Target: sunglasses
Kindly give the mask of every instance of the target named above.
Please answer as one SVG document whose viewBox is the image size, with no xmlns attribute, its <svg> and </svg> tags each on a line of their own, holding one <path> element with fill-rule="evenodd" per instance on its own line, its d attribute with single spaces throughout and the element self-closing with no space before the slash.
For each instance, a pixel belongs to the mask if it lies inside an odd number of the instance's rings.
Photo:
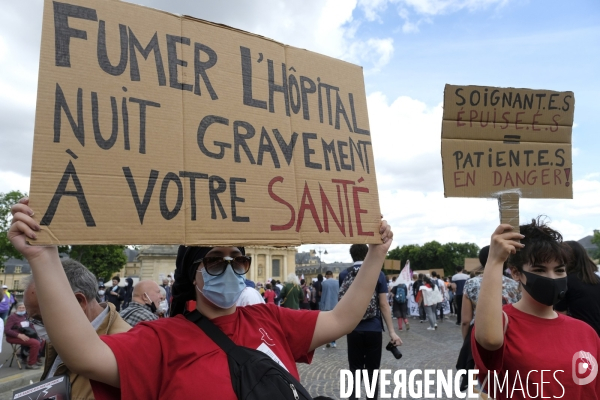
<svg viewBox="0 0 600 400">
<path fill-rule="evenodd" d="M 224 273 L 229 264 L 233 270 L 237 275 L 243 275 L 247 273 L 251 264 L 251 256 L 237 256 L 232 258 L 228 256 L 222 257 L 209 257 L 211 256 L 194 261 L 193 264 L 198 264 L 202 263 L 207 273 L 212 276 L 218 276 Z"/>
</svg>

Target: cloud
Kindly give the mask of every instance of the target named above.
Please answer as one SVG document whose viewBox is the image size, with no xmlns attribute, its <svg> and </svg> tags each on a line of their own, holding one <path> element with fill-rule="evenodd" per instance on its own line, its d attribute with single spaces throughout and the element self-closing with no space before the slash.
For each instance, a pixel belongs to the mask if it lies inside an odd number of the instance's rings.
<svg viewBox="0 0 600 400">
<path fill-rule="evenodd" d="M 402 95 L 390 103 L 382 92 L 376 92 L 369 95 L 367 99 L 369 118 L 373 139 L 374 156 L 376 161 L 377 175 L 380 188 L 389 187 L 406 188 L 410 187 L 423 191 L 442 190 L 440 150 L 441 152 L 441 131 L 442 109 L 441 104 L 433 108 L 428 108 L 424 103 Z"/>
<path fill-rule="evenodd" d="M 403 33 L 414 33 L 419 32 L 419 26 L 424 22 L 432 22 L 431 17 L 460 11 L 464 9 L 473 12 L 486 9 L 493 6 L 499 9 L 508 3 L 510 0 L 358 0 L 358 6 L 363 12 L 367 21 L 376 21 L 382 23 L 381 15 L 387 11 L 388 5 L 395 5 L 398 16 L 402 18 L 404 21 L 402 28 Z"/>
<path fill-rule="evenodd" d="M 159 0 L 136 0 L 138 4 L 180 14 L 190 15 L 221 23 L 271 38 L 284 43 L 363 65 L 366 73 L 376 72 L 389 63 L 394 51 L 392 38 L 367 37 L 355 37 L 361 24 L 352 17 L 357 5 L 356 0 L 309 0 L 301 2 L 285 2 L 278 0 L 268 0 L 257 2 L 251 2 L 228 0 L 208 3 L 189 0 L 174 0 L 170 2 Z M 26 177 L 30 172 L 35 112 L 42 18 L 43 0 L 32 0 L 25 2 L 9 2 L 5 4 L 0 15 L 0 116 L 0 125 L 3 129 L 0 135 L 0 172 L 9 172 Z"/>
<path fill-rule="evenodd" d="M 383 39 L 376 39 L 372 38 L 365 41 L 357 40 L 352 42 L 344 56 L 349 61 L 359 64 L 366 64 L 372 66 L 365 71 L 365 74 L 370 74 L 378 72 L 386 65 L 388 64 L 394 52 L 393 39 L 389 38 Z"/>
<path fill-rule="evenodd" d="M 11 172 L 6 172 L 0 171 L 0 193 L 7 193 L 11 191 L 17 190 L 23 193 L 29 193 L 29 188 L 30 182 L 29 177 L 18 174 Z"/>
<path fill-rule="evenodd" d="M 508 3 L 508 0 L 391 0 L 392 3 L 396 3 L 413 9 L 415 13 L 425 15 L 439 15 L 466 9 L 469 11 L 475 11 L 487 8 L 493 6 L 501 7 Z"/>
<path fill-rule="evenodd" d="M 387 6 L 388 0 L 359 0 L 358 5 L 365 15 L 366 19 L 369 21 L 376 21 L 381 22 L 380 14 L 386 10 Z"/>
</svg>

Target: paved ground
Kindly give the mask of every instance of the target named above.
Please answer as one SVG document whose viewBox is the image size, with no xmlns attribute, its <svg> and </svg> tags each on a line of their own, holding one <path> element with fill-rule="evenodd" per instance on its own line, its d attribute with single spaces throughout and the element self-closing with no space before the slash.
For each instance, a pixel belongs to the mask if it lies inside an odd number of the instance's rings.
<svg viewBox="0 0 600 400">
<path fill-rule="evenodd" d="M 397 361 L 385 348 L 382 352 L 382 369 L 389 369 L 394 371 L 406 368 L 408 374 L 413 369 L 440 369 L 444 370 L 453 369 L 462 343 L 460 327 L 455 326 L 455 318 L 451 317 L 443 323 L 438 323 L 438 331 L 427 331 L 428 323 L 420 324 L 418 320 L 410 319 L 411 328 L 409 331 L 397 332 L 405 344 L 401 348 L 404 357 Z M 316 350 L 312 365 L 299 364 L 299 368 L 302 382 L 313 396 L 323 395 L 338 399 L 340 395 L 340 369 L 347 369 L 347 349 L 345 337 L 337 341 L 337 348 L 328 348 L 322 347 Z M 28 385 L 32 381 L 39 381 L 40 371 L 19 370 L 15 362 L 9 368 L 10 356 L 12 351 L 11 346 L 4 341 L 0 358 L 0 391 L 0 400 L 12 400 L 12 390 Z M 383 333 L 386 342 L 387 334 Z"/>
<path fill-rule="evenodd" d="M 383 349 L 381 368 L 394 370 L 407 369 L 407 375 L 413 369 L 440 369 L 444 370 L 453 369 L 460 349 L 462 345 L 462 337 L 460 331 L 460 327 L 455 325 L 456 317 L 451 317 L 443 323 L 438 323 L 438 330 L 430 332 L 426 329 L 429 325 L 410 318 L 410 330 L 400 332 L 396 330 L 404 343 L 401 349 L 403 356 L 400 360 L 396 360 L 391 353 Z M 312 365 L 299 364 L 301 381 L 313 396 L 322 395 L 340 399 L 340 369 L 348 369 L 346 338 L 341 338 L 337 343 L 337 349 L 322 347 L 316 350 Z M 384 348 L 389 340 L 386 332 L 384 334 Z M 362 398 L 365 399 L 365 394 L 362 390 Z M 412 399 L 407 393 L 407 398 Z"/>
</svg>

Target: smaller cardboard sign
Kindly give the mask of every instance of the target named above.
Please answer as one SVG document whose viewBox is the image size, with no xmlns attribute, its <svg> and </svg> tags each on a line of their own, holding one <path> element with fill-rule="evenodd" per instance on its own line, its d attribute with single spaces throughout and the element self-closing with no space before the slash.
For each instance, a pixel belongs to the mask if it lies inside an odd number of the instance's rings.
<svg viewBox="0 0 600 400">
<path fill-rule="evenodd" d="M 446 85 L 444 95 L 444 110 L 442 126 L 442 157 L 445 197 L 496 197 L 503 192 L 513 192 L 518 189 L 522 198 L 573 198 L 572 184 L 573 180 L 571 150 L 571 138 L 575 101 L 573 92 L 557 92 L 545 90 Z"/>
<path fill-rule="evenodd" d="M 386 259 L 384 262 L 384 269 L 391 271 L 396 271 L 400 272 L 400 261 L 398 260 Z"/>
</svg>

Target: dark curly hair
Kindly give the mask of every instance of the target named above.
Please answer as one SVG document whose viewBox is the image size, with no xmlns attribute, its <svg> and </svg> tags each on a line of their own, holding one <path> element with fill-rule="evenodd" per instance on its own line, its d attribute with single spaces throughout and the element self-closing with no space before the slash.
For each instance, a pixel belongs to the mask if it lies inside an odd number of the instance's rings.
<svg viewBox="0 0 600 400">
<path fill-rule="evenodd" d="M 555 261 L 566 265 L 569 259 L 568 254 L 562 243 L 563 239 L 560 233 L 550 228 L 545 222 L 543 216 L 538 216 L 538 219 L 532 219 L 532 223 L 520 226 L 520 233 L 525 236 L 520 242 L 526 246 L 508 257 L 508 265 L 516 268 L 519 272 L 523 272 L 523 267 L 526 263 L 532 265 Z"/>
</svg>

